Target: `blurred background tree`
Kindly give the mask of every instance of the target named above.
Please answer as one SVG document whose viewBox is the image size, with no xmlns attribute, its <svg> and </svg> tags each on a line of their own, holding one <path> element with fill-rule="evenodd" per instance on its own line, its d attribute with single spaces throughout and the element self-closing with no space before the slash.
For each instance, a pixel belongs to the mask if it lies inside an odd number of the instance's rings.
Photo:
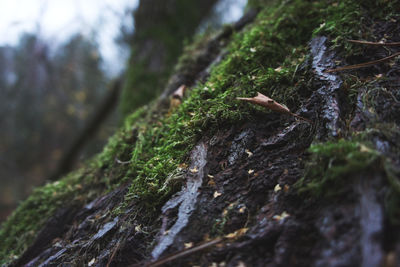
<svg viewBox="0 0 400 267">
<path fill-rule="evenodd" d="M 126 70 L 119 109 L 113 109 L 117 91 L 109 85 L 115 76 L 117 67 L 104 67 L 102 48 L 99 43 L 99 34 L 107 29 L 105 22 L 99 19 L 90 31 L 74 33 L 55 46 L 53 39 L 43 37 L 39 20 L 34 31 L 23 34 L 16 45 L 0 45 L 0 222 L 4 219 L 16 205 L 18 201 L 25 198 L 31 191 L 34 186 L 42 183 L 50 177 L 55 178 L 101 150 L 108 137 L 112 134 L 123 117 L 139 106 L 145 104 L 161 92 L 186 42 L 190 41 L 194 34 L 211 27 L 218 28 L 225 22 L 236 20 L 243 10 L 247 0 L 140 0 L 137 4 L 126 7 L 124 13 L 133 18 L 134 26 L 127 24 L 126 19 L 119 22 L 120 28 L 116 41 L 120 47 L 128 48 L 131 52 L 129 60 L 134 63 L 134 67 Z M 122 57 L 114 59 L 121 64 L 126 60 Z M 47 0 L 36 0 L 46 4 Z"/>
<path fill-rule="evenodd" d="M 0 64 L 1 70 L 0 86 L 1 102 L 0 163 L 1 177 L 0 182 L 3 193 L 0 201 L 10 206 L 14 206 L 15 201 L 24 197 L 30 192 L 32 186 L 41 183 L 55 167 L 62 154 L 67 148 L 72 139 L 83 126 L 89 114 L 94 111 L 106 91 L 106 79 L 101 67 L 101 61 L 97 45 L 92 41 L 78 34 L 73 36 L 67 42 L 52 53 L 45 41 L 32 34 L 24 34 L 16 47 L 0 47 Z M 86 154 L 92 154 L 99 151 L 105 139 L 95 140 L 98 145 L 86 148 Z"/>
</svg>

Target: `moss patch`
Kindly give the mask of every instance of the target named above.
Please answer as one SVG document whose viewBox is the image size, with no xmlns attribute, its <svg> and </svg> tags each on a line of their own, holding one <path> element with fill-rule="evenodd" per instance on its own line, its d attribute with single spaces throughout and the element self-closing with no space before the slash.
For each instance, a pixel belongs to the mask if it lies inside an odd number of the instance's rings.
<svg viewBox="0 0 400 267">
<path fill-rule="evenodd" d="M 307 68 L 307 44 L 313 34 L 326 34 L 330 36 L 335 47 L 348 45 L 343 41 L 347 38 L 358 38 L 363 19 L 370 15 L 366 10 L 371 10 L 372 1 L 363 2 L 346 0 L 339 3 L 330 1 L 294 1 L 268 1 L 268 4 L 258 1 L 263 8 L 255 22 L 241 33 L 235 33 L 231 43 L 227 49 L 228 53 L 221 63 L 212 69 L 210 77 L 206 83 L 197 85 L 189 89 L 189 94 L 181 105 L 172 113 L 168 113 L 168 107 L 158 107 L 155 102 L 138 110 L 127 118 L 121 128 L 109 141 L 103 152 L 87 163 L 87 167 L 66 177 L 59 182 L 47 185 L 36 190 L 28 200 L 24 201 L 8 220 L 2 226 L 0 233 L 0 257 L 4 259 L 2 263 L 9 262 L 14 254 L 18 256 L 32 241 L 37 232 L 43 224 L 62 203 L 73 201 L 87 202 L 96 195 L 106 192 L 123 182 L 132 182 L 124 201 L 113 213 L 124 212 L 126 208 L 134 203 L 148 219 L 152 219 L 166 199 L 175 191 L 177 187 L 165 183 L 168 175 L 178 170 L 187 160 L 188 153 L 202 136 L 214 134 L 217 130 L 248 120 L 253 120 L 255 114 L 266 111 L 238 101 L 235 97 L 254 96 L 258 91 L 288 106 L 294 113 L 315 89 L 310 86 L 311 73 Z M 310 164 L 316 164 L 314 170 L 310 169 L 302 183 L 306 191 L 319 195 L 329 191 L 330 186 L 355 171 L 368 166 L 380 156 L 361 142 L 339 140 L 341 141 L 311 146 L 312 159 Z M 129 88 L 138 78 L 138 73 L 132 67 L 126 74 Z M 384 6 L 385 10 L 390 6 L 393 1 Z"/>
<path fill-rule="evenodd" d="M 293 5 L 281 6 L 274 6 L 260 14 L 255 23 L 246 32 L 235 34 L 232 42 L 228 48 L 229 52 L 227 57 L 217 66 L 212 70 L 211 75 L 207 83 L 198 85 L 192 89 L 189 96 L 176 111 L 169 116 L 161 116 L 155 119 L 152 123 L 141 129 L 137 142 L 133 151 L 128 175 L 133 182 L 126 197 L 126 206 L 133 201 L 141 200 L 139 205 L 146 205 L 152 209 L 158 208 L 172 192 L 171 188 L 163 186 L 167 176 L 185 162 L 186 156 L 197 141 L 199 137 L 206 133 L 211 134 L 216 130 L 247 119 L 251 119 L 257 109 L 238 102 L 235 97 L 255 94 L 257 90 L 268 95 L 279 101 L 295 108 L 300 106 L 302 97 L 296 91 L 300 85 L 296 85 L 301 77 L 295 73 L 296 68 L 304 59 L 305 48 L 313 29 L 319 24 L 319 19 L 316 15 L 319 8 L 319 4 L 296 1 Z M 313 18 L 299 31 L 292 30 L 304 15 Z"/>
<path fill-rule="evenodd" d="M 81 179 L 83 175 L 82 171 L 78 171 L 70 174 L 61 181 L 46 185 L 36 189 L 28 199 L 21 203 L 13 214 L 9 217 L 0 230 L 0 263 L 5 263 L 11 260 L 18 255 L 28 247 L 34 239 L 38 230 L 55 211 L 59 207 L 63 206 L 67 202 L 70 204 L 74 202 L 77 203 L 82 200 L 79 196 L 83 194 L 83 187 L 81 183 Z M 85 192 L 85 199 L 91 193 Z"/>
<path fill-rule="evenodd" d="M 336 142 L 329 142 L 312 145 L 309 150 L 311 157 L 307 166 L 305 175 L 296 185 L 301 193 L 305 192 L 317 197 L 331 197 L 343 193 L 344 188 L 349 188 L 347 185 L 352 183 L 352 177 L 360 173 L 369 171 L 371 168 L 376 166 L 375 162 L 379 157 L 379 153 L 365 145 L 359 142 L 342 139 Z"/>
</svg>

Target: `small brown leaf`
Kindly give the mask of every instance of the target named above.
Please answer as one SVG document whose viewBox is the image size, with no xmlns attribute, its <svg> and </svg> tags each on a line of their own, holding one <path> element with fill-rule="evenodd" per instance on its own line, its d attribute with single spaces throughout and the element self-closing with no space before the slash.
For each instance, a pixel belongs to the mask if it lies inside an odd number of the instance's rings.
<svg viewBox="0 0 400 267">
<path fill-rule="evenodd" d="M 172 94 L 172 98 L 178 99 L 182 100 L 187 87 L 185 86 L 187 85 L 182 85 Z"/>
<path fill-rule="evenodd" d="M 256 96 L 252 98 L 247 98 L 239 97 L 236 99 L 248 102 L 265 107 L 266 108 L 279 113 L 291 115 L 308 122 L 311 123 L 311 121 L 296 114 L 291 112 L 287 107 L 264 95 L 258 92 L 257 91 L 257 96 Z"/>
<path fill-rule="evenodd" d="M 189 249 L 189 248 L 193 247 L 194 243 L 192 242 L 187 242 L 189 243 L 184 243 L 184 245 L 185 249 Z"/>
<path fill-rule="evenodd" d="M 222 195 L 223 194 L 217 191 L 215 191 L 213 195 L 214 198 L 216 198 Z"/>
<path fill-rule="evenodd" d="M 272 99 L 258 92 L 256 97 L 250 98 L 240 98 L 242 97 L 237 98 L 237 99 L 259 105 L 267 108 L 268 109 L 281 113 L 287 114 L 291 114 L 290 110 L 286 107 L 278 103 Z"/>
<path fill-rule="evenodd" d="M 280 191 L 282 189 L 280 185 L 278 184 L 280 183 L 276 184 L 275 188 L 274 186 L 274 191 L 275 193 Z"/>
<path fill-rule="evenodd" d="M 170 113 L 179 106 L 181 105 L 183 98 L 184 93 L 186 89 L 186 85 L 181 85 L 172 95 L 172 97 L 170 101 L 170 106 L 169 113 Z"/>
<path fill-rule="evenodd" d="M 250 150 L 246 149 L 245 148 L 245 152 L 248 156 L 249 157 L 253 156 L 253 154 Z"/>
<path fill-rule="evenodd" d="M 196 166 L 192 169 L 190 169 L 190 172 L 195 173 L 197 173 L 199 171 L 197 167 Z"/>
<path fill-rule="evenodd" d="M 176 108 L 181 105 L 182 101 L 181 99 L 177 98 L 172 98 L 170 102 L 170 112 L 171 112 Z"/>
</svg>

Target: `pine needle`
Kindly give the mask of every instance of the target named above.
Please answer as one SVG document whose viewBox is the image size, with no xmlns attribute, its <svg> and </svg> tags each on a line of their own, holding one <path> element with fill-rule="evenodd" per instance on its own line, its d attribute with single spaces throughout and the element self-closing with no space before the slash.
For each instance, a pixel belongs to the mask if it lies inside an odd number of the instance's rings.
<svg viewBox="0 0 400 267">
<path fill-rule="evenodd" d="M 390 56 L 377 60 L 367 62 L 358 64 L 341 67 L 335 69 L 331 69 L 324 71 L 327 73 L 337 72 L 347 70 L 359 69 L 362 68 L 378 64 L 386 61 L 400 55 L 400 52 L 398 52 Z"/>
</svg>

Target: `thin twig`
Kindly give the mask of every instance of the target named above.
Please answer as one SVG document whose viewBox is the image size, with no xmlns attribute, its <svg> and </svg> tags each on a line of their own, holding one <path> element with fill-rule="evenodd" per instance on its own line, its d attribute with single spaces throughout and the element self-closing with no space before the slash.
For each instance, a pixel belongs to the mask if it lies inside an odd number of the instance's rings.
<svg viewBox="0 0 400 267">
<path fill-rule="evenodd" d="M 358 40 L 348 40 L 348 41 L 353 43 L 369 45 L 376 46 L 400 46 L 400 42 L 383 43 L 379 42 L 374 42 Z"/>
<path fill-rule="evenodd" d="M 380 59 L 363 63 L 352 65 L 341 67 L 335 69 L 331 69 L 324 71 L 327 73 L 337 72 L 346 70 L 350 70 L 362 68 L 378 64 L 386 61 L 400 55 L 400 52 L 398 52 L 390 56 Z"/>
<path fill-rule="evenodd" d="M 106 266 L 106 267 L 110 267 L 110 265 L 112 262 L 117 252 L 118 251 L 121 244 L 121 242 L 118 242 L 118 244 L 116 248 L 114 250 Z"/>
<path fill-rule="evenodd" d="M 115 162 L 119 164 L 125 165 L 130 163 L 133 161 L 129 160 L 131 161 L 123 161 L 119 160 L 116 156 L 115 158 Z"/>
<path fill-rule="evenodd" d="M 192 254 L 196 252 L 207 248 L 218 244 L 225 240 L 227 238 L 223 238 L 221 237 L 200 244 L 194 247 L 180 251 L 171 255 L 169 255 L 154 262 L 142 265 L 140 266 L 152 267 L 154 267 L 162 265 L 166 263 L 182 257 L 185 256 Z M 140 265 L 132 265 L 134 266 L 138 266 Z"/>
</svg>

